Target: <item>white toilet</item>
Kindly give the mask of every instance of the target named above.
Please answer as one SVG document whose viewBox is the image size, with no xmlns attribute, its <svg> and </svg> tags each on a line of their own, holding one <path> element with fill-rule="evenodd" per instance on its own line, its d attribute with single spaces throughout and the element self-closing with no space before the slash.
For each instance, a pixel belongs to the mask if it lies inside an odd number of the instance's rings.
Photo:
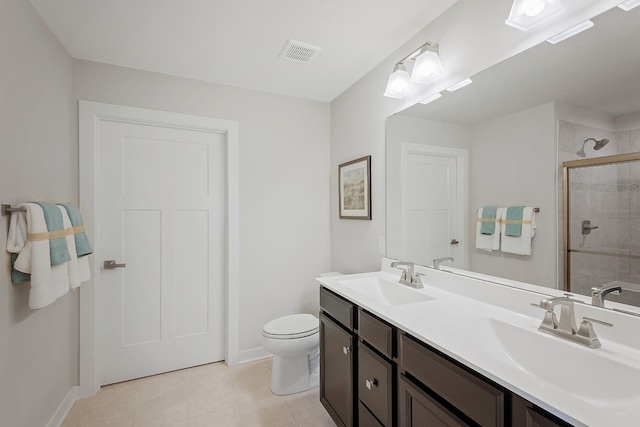
<svg viewBox="0 0 640 427">
<path fill-rule="evenodd" d="M 277 395 L 286 395 L 301 392 L 318 386 L 319 378 L 319 323 L 318 318 L 310 314 L 295 314 L 278 318 L 267 323 L 263 326 L 262 341 L 263 348 L 274 355 L 273 359 L 271 381 L 270 386 L 273 393 Z"/>
</svg>

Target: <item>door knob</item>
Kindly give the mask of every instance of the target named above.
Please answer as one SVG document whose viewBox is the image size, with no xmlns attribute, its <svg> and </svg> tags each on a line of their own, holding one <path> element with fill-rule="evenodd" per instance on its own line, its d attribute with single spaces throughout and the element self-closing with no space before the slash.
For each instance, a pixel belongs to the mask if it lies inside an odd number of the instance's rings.
<svg viewBox="0 0 640 427">
<path fill-rule="evenodd" d="M 450 245 L 455 245 L 459 244 L 459 241 L 456 239 L 452 239 L 450 243 L 452 244 Z"/>
<path fill-rule="evenodd" d="M 105 260 L 103 264 L 103 266 L 106 271 L 106 269 L 125 268 L 127 264 L 123 263 L 119 264 L 114 261 L 116 260 Z"/>
</svg>

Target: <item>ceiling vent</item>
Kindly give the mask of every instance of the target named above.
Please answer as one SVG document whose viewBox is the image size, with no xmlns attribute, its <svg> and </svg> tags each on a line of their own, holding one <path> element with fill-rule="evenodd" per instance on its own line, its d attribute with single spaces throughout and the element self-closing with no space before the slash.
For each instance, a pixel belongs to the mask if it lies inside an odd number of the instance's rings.
<svg viewBox="0 0 640 427">
<path fill-rule="evenodd" d="M 280 55 L 281 58 L 287 59 L 299 62 L 308 63 L 322 48 L 305 43 L 290 39 L 289 39 L 282 51 Z"/>
</svg>

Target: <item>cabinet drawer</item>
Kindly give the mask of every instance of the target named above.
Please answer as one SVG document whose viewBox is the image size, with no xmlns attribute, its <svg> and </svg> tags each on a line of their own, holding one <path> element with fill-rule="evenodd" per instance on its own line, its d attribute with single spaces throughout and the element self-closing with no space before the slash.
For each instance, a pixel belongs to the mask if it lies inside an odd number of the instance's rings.
<svg viewBox="0 0 640 427">
<path fill-rule="evenodd" d="M 407 335 L 402 334 L 400 338 L 400 365 L 409 373 L 438 395 L 482 426 L 504 426 L 504 393 L 481 379 L 442 357 Z"/>
<path fill-rule="evenodd" d="M 361 308 L 358 308 L 358 331 L 360 338 L 382 353 L 389 358 L 393 358 L 393 336 L 394 328 Z"/>
<path fill-rule="evenodd" d="M 465 427 L 469 425 L 455 415 L 414 384 L 408 379 L 404 375 L 400 375 L 398 385 L 399 407 L 399 427 L 416 427 L 420 426 L 439 427 Z"/>
<path fill-rule="evenodd" d="M 572 425 L 539 408 L 530 402 L 513 393 L 512 398 L 512 426 L 535 427 L 570 427 Z"/>
<path fill-rule="evenodd" d="M 358 395 L 360 400 L 377 418 L 382 424 L 388 427 L 392 427 L 392 415 L 393 369 L 390 363 L 378 355 L 364 344 L 360 344 L 358 348 Z"/>
<path fill-rule="evenodd" d="M 320 305 L 323 311 L 329 314 L 344 326 L 350 330 L 354 330 L 354 305 L 348 301 L 326 289 L 320 286 Z"/>
<path fill-rule="evenodd" d="M 369 411 L 360 401 L 359 405 L 359 409 L 358 413 L 359 417 L 358 427 L 384 427 Z"/>
</svg>

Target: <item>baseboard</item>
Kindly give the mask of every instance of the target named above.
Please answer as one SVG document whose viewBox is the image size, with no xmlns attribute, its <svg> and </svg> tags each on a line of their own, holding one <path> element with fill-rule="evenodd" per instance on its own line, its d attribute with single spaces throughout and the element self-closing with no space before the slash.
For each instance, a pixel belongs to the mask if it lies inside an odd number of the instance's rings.
<svg viewBox="0 0 640 427">
<path fill-rule="evenodd" d="M 272 354 L 267 351 L 262 347 L 257 347 L 252 349 L 240 351 L 239 354 L 239 364 L 247 363 L 272 357 Z"/>
<path fill-rule="evenodd" d="M 66 417 L 71 409 L 73 405 L 79 398 L 79 386 L 73 386 L 68 392 L 62 401 L 57 409 L 48 422 L 45 427 L 60 427 L 63 423 Z"/>
</svg>

